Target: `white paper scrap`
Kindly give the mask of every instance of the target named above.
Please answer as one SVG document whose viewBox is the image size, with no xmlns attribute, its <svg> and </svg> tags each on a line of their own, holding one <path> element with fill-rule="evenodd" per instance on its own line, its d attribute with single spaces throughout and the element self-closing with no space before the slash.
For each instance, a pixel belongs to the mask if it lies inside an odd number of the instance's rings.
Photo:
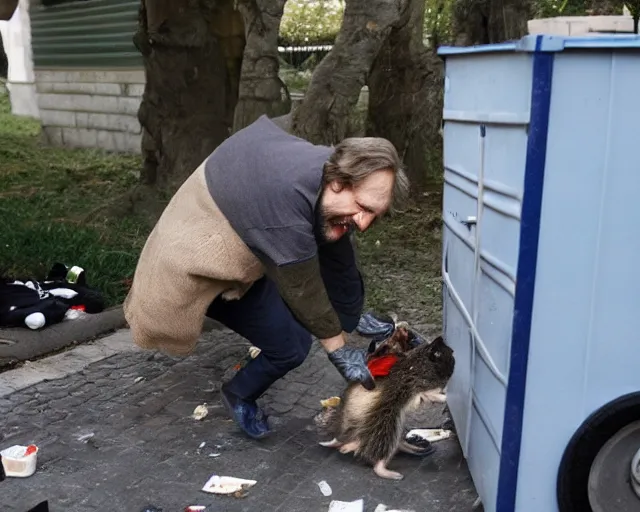
<svg viewBox="0 0 640 512">
<path fill-rule="evenodd" d="M 397 509 L 390 509 L 385 505 L 381 503 L 381 504 L 378 505 L 374 511 L 375 512 L 415 512 L 414 510 L 402 509 L 403 510 Z"/>
<path fill-rule="evenodd" d="M 238 491 L 251 487 L 258 482 L 254 480 L 249 480 L 226 476 L 212 475 L 202 489 L 205 492 L 217 494 L 232 494 Z"/>
<path fill-rule="evenodd" d="M 435 442 L 447 439 L 451 436 L 452 432 L 450 430 L 438 429 L 414 429 L 409 431 L 405 437 L 407 439 L 413 436 L 419 437 L 430 442 Z"/>
<path fill-rule="evenodd" d="M 335 500 L 331 501 L 330 506 L 328 512 L 363 512 L 364 508 L 364 503 L 363 499 L 361 499 L 351 502 L 347 502 L 339 501 Z"/>
<path fill-rule="evenodd" d="M 332 492 L 332 490 L 328 483 L 326 481 L 322 481 L 318 483 L 318 486 L 321 492 L 324 496 L 331 496 Z"/>
</svg>

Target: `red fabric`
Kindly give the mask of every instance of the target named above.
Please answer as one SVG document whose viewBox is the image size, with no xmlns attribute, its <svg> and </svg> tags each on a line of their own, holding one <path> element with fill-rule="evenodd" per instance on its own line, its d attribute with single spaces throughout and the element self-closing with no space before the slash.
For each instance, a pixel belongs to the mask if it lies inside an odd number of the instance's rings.
<svg viewBox="0 0 640 512">
<path fill-rule="evenodd" d="M 367 365 L 373 377 L 387 376 L 392 366 L 398 361 L 398 357 L 394 355 L 385 355 L 370 360 Z"/>
</svg>

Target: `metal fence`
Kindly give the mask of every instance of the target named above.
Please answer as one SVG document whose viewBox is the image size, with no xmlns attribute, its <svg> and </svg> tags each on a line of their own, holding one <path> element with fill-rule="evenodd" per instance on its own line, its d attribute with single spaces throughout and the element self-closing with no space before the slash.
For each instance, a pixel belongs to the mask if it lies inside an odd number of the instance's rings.
<svg viewBox="0 0 640 512">
<path fill-rule="evenodd" d="M 278 51 L 281 58 L 288 64 L 297 69 L 301 67 L 304 63 L 308 61 L 310 57 L 315 56 L 315 64 L 321 61 L 332 49 L 333 45 L 310 45 L 308 46 L 279 46 Z"/>
</svg>

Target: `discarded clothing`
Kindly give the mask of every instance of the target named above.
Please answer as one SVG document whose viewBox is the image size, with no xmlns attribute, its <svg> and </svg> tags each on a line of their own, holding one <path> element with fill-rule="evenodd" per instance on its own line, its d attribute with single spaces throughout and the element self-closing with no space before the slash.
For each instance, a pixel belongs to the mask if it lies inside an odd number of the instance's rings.
<svg viewBox="0 0 640 512">
<path fill-rule="evenodd" d="M 86 284 L 86 277 L 83 270 L 79 267 L 72 267 L 72 271 L 62 264 L 56 263 L 45 280 L 41 281 L 34 279 L 21 280 L 13 279 L 0 284 L 0 327 L 27 327 L 35 330 L 64 321 L 69 309 L 77 309 L 90 313 L 98 313 L 104 309 L 104 301 L 102 295 L 96 290 L 89 288 Z M 73 284 L 66 279 L 72 279 Z"/>
</svg>

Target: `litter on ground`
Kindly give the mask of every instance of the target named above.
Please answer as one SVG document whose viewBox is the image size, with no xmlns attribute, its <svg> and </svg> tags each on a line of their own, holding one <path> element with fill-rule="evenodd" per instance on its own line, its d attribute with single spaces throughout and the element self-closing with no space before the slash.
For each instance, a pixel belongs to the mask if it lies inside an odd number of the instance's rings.
<svg viewBox="0 0 640 512">
<path fill-rule="evenodd" d="M 233 477 L 216 475 L 212 475 L 208 481 L 207 481 L 202 489 L 202 491 L 215 494 L 232 494 L 243 491 L 251 487 L 257 483 L 257 481 L 244 479 Z"/>
<path fill-rule="evenodd" d="M 77 437 L 77 441 L 81 442 L 85 442 L 87 441 L 95 435 L 93 432 L 89 432 L 91 433 L 82 434 Z"/>
<path fill-rule="evenodd" d="M 192 417 L 197 420 L 201 420 L 208 415 L 208 409 L 206 404 L 203 404 L 198 406 L 193 410 Z"/>
<path fill-rule="evenodd" d="M 324 496 L 329 496 L 332 494 L 332 490 L 328 483 L 326 481 L 322 481 L 318 483 L 318 486 L 321 492 Z"/>
<path fill-rule="evenodd" d="M 339 501 L 335 500 L 331 501 L 330 506 L 328 512 L 363 512 L 364 508 L 364 503 L 363 499 L 359 499 L 359 500 L 348 502 Z"/>
<path fill-rule="evenodd" d="M 320 401 L 322 407 L 325 408 L 332 407 L 336 407 L 340 404 L 341 400 L 341 398 L 337 396 L 334 396 Z"/>
<path fill-rule="evenodd" d="M 35 445 L 21 446 L 23 445 L 15 445 L 0 451 L 0 457 L 4 473 L 8 477 L 28 477 L 35 473 L 37 462 L 38 447 Z"/>
<path fill-rule="evenodd" d="M 412 429 L 407 433 L 406 438 L 407 439 L 415 437 L 420 438 L 431 443 L 447 439 L 451 436 L 452 432 L 450 430 L 438 429 Z"/>
<path fill-rule="evenodd" d="M 414 510 L 404 509 L 390 509 L 385 505 L 381 503 L 381 504 L 378 505 L 374 511 L 375 512 L 415 512 Z"/>
</svg>

